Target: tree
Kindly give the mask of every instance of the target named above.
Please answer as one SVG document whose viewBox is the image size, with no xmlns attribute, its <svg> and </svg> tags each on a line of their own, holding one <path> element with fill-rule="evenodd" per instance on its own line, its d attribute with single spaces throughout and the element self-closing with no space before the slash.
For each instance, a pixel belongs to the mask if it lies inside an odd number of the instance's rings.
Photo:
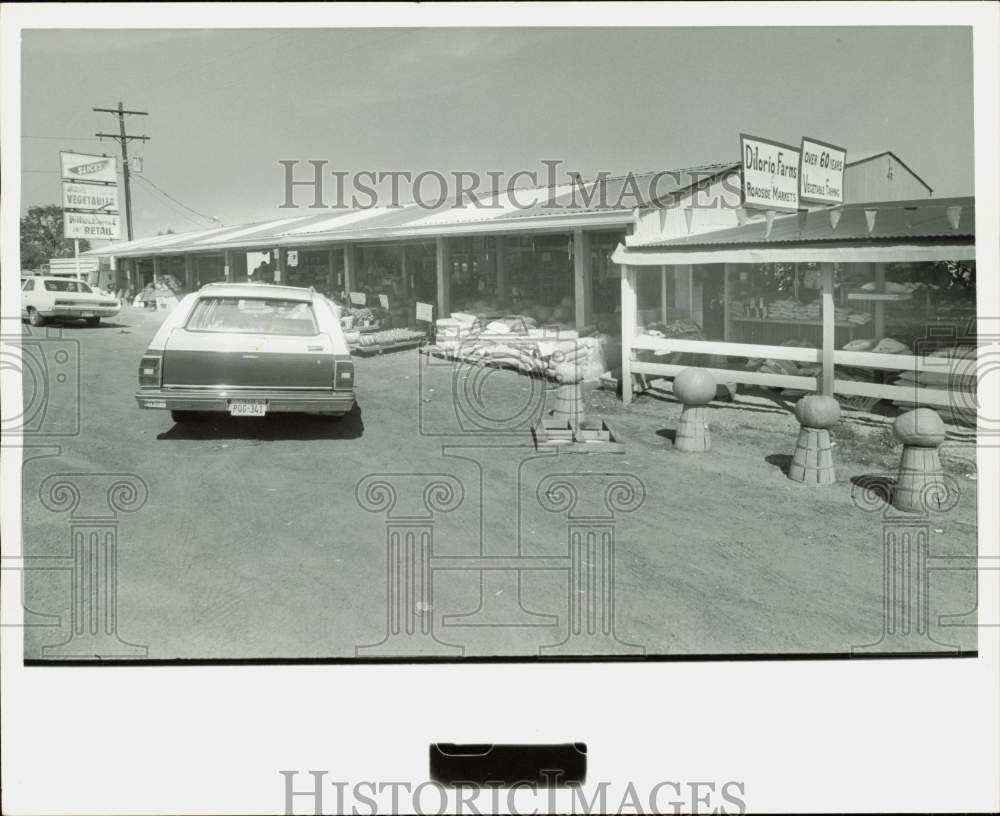
<svg viewBox="0 0 1000 816">
<path fill-rule="evenodd" d="M 29 206 L 27 215 L 20 219 L 20 240 L 21 268 L 26 269 L 36 269 L 53 257 L 72 257 L 74 253 L 74 245 L 72 239 L 65 239 L 63 232 L 63 210 L 58 204 Z M 80 252 L 90 249 L 89 241 L 80 239 Z"/>
</svg>

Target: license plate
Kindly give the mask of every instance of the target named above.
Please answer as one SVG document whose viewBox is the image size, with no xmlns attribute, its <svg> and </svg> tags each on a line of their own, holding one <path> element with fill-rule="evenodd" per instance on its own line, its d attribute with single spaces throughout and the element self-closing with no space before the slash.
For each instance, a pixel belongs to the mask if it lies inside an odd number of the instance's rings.
<svg viewBox="0 0 1000 816">
<path fill-rule="evenodd" d="M 229 411 L 232 416 L 266 416 L 267 401 L 236 400 L 228 402 Z"/>
<path fill-rule="evenodd" d="M 92 317 L 94 316 L 94 312 L 90 311 L 85 311 L 81 312 L 81 317 Z"/>
</svg>

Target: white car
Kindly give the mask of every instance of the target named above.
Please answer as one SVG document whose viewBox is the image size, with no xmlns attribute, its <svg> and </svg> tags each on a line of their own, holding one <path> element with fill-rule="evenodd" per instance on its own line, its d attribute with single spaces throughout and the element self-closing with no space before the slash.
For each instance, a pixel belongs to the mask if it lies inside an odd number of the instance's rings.
<svg viewBox="0 0 1000 816">
<path fill-rule="evenodd" d="M 22 319 L 26 319 L 34 326 L 41 326 L 48 320 L 84 320 L 90 326 L 98 325 L 102 317 L 114 317 L 121 311 L 121 303 L 115 297 L 94 289 L 84 281 L 70 278 L 47 276 L 31 276 L 24 280 L 21 291 L 21 305 Z"/>
</svg>

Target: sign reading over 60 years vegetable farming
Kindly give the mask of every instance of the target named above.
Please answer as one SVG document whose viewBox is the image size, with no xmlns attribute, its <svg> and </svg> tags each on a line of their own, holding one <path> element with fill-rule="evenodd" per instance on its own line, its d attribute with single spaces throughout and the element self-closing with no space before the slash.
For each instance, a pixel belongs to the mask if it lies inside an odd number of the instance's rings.
<svg viewBox="0 0 1000 816">
<path fill-rule="evenodd" d="M 795 212 L 799 205 L 799 152 L 795 147 L 768 140 L 741 134 L 742 178 L 742 199 L 745 207 L 784 212 Z"/>
<path fill-rule="evenodd" d="M 804 136 L 801 143 L 800 186 L 800 199 L 811 203 L 830 204 L 843 204 L 843 184 L 846 159 L 846 149 L 827 144 Z"/>
</svg>

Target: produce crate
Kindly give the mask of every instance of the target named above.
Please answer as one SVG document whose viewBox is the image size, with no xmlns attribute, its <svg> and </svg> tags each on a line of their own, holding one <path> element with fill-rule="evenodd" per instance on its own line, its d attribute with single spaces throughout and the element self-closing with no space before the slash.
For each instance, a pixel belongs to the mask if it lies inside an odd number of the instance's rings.
<svg viewBox="0 0 1000 816">
<path fill-rule="evenodd" d="M 605 422 L 599 419 L 584 420 L 575 426 L 568 421 L 545 417 L 532 430 L 536 450 L 556 448 L 562 453 L 624 453 L 626 448 Z"/>
<path fill-rule="evenodd" d="M 574 437 L 573 427 L 568 420 L 562 420 L 545 417 L 532 430 L 537 446 L 543 446 L 548 447 L 556 445 L 572 444 Z"/>
<path fill-rule="evenodd" d="M 585 442 L 611 442 L 611 431 L 607 425 L 603 420 L 597 419 L 592 420 L 584 419 L 577 425 L 577 431 L 575 435 L 576 441 Z"/>
</svg>

